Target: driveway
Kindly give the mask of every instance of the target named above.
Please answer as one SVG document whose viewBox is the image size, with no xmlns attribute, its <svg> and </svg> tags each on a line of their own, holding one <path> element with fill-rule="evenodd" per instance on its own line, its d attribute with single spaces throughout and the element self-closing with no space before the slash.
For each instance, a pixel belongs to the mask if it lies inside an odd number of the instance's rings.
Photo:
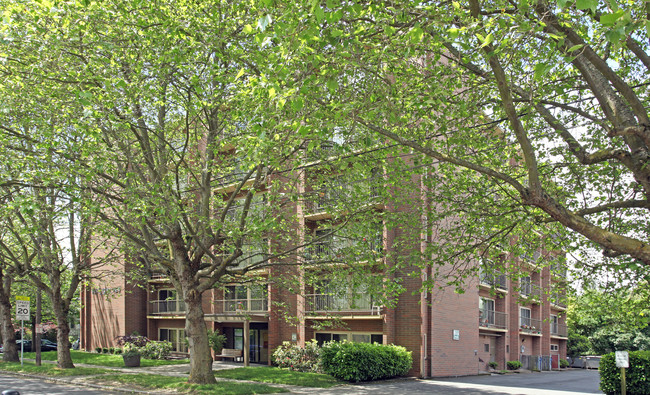
<svg viewBox="0 0 650 395">
<path fill-rule="evenodd" d="M 598 387 L 599 381 L 599 372 L 595 370 L 569 370 L 562 371 L 485 376 L 475 376 L 456 378 L 417 380 L 390 380 L 379 382 L 337 387 L 330 390 L 319 390 L 318 394 L 378 394 L 382 395 L 415 394 L 449 394 L 472 395 L 488 394 L 493 395 L 567 395 L 600 394 Z M 293 391 L 297 393 L 304 393 L 302 391 Z M 305 393 L 314 393 L 306 390 Z"/>
</svg>

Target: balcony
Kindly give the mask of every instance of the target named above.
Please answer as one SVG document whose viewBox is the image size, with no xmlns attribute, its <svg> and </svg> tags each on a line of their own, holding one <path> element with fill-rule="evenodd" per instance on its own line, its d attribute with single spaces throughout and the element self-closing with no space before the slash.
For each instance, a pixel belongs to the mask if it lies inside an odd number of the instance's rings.
<svg viewBox="0 0 650 395">
<path fill-rule="evenodd" d="M 525 334 L 538 335 L 542 335 L 542 320 L 530 318 L 528 317 L 520 316 L 520 325 L 519 332 Z"/>
<path fill-rule="evenodd" d="M 568 335 L 567 326 L 564 324 L 555 323 L 551 322 L 550 326 L 550 330 L 551 336 L 562 337 L 566 338 Z"/>
<path fill-rule="evenodd" d="M 507 324 L 508 314 L 491 310 L 479 310 L 479 327 L 483 329 L 488 329 L 507 330 Z"/>
<path fill-rule="evenodd" d="M 566 295 L 558 293 L 554 293 L 556 294 L 552 294 L 549 298 L 549 302 L 555 307 L 561 309 L 566 309 L 567 307 L 566 299 Z"/>
<path fill-rule="evenodd" d="M 319 242 L 307 247 L 305 255 L 305 259 L 310 262 L 317 261 L 335 261 L 349 257 L 352 250 L 356 254 L 368 252 L 376 255 L 375 259 L 380 258 L 383 247 L 383 239 L 379 236 L 370 240 L 364 239 L 359 241 L 347 239 L 346 241 L 341 240 L 325 242 Z"/>
<path fill-rule="evenodd" d="M 268 298 L 260 298 L 256 299 L 230 299 L 214 300 L 215 314 L 232 315 L 255 313 L 255 314 L 268 313 Z"/>
<path fill-rule="evenodd" d="M 491 288 L 495 288 L 505 290 L 507 290 L 507 279 L 505 274 L 499 274 L 487 273 L 482 270 L 479 273 L 479 281 L 481 285 L 486 286 Z"/>
<path fill-rule="evenodd" d="M 150 301 L 150 309 L 149 314 L 158 316 L 175 315 L 185 315 L 186 311 L 186 306 L 184 301 L 180 300 L 157 300 L 155 301 Z"/>
<path fill-rule="evenodd" d="M 329 294 L 307 294 L 306 299 L 305 313 L 345 313 L 365 315 L 376 316 L 380 316 L 381 307 L 374 305 L 370 296 L 360 294 L 352 296 L 341 296 Z"/>
<path fill-rule="evenodd" d="M 380 195 L 380 187 L 377 183 L 378 179 L 374 178 L 370 178 L 359 181 L 346 183 L 333 180 L 332 184 L 320 189 L 312 191 L 306 198 L 306 214 L 311 215 L 325 212 L 330 213 L 341 211 L 344 209 L 341 205 L 361 202 L 369 204 L 376 201 Z"/>
</svg>

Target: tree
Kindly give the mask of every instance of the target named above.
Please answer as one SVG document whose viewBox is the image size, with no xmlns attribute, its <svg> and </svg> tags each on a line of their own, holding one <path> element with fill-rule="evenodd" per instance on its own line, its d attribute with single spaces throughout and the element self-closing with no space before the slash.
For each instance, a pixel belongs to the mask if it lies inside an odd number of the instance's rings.
<svg viewBox="0 0 650 395">
<path fill-rule="evenodd" d="M 190 383 L 214 383 L 205 321 L 201 303 L 202 294 L 219 283 L 269 265 L 295 265 L 300 262 L 298 250 L 319 239 L 299 242 L 287 236 L 295 218 L 299 157 L 309 137 L 283 126 L 281 116 L 265 109 L 265 102 L 254 100 L 240 86 L 243 80 L 262 83 L 266 77 L 260 73 L 272 48 L 248 33 L 252 24 L 263 30 L 272 20 L 258 15 L 255 8 L 229 2 L 187 3 L 179 0 L 171 7 L 144 10 L 125 0 L 100 4 L 59 3 L 55 8 L 38 4 L 7 4 L 8 21 L 3 30 L 8 56 L 2 70 L 19 85 L 30 85 L 29 103 L 47 103 L 51 107 L 21 114 L 16 124 L 38 118 L 41 129 L 52 135 L 29 152 L 52 155 L 68 164 L 69 173 L 76 181 L 84 213 L 100 217 L 103 225 L 94 224 L 93 237 L 106 237 L 121 248 L 122 262 L 139 264 L 145 272 L 157 272 L 167 275 L 187 307 L 185 332 L 190 346 Z M 3 133 L 28 140 L 29 134 L 4 122 Z M 79 150 L 57 149 L 57 145 L 80 137 L 84 144 Z M 246 253 L 251 245 L 265 246 L 254 260 Z M 255 201 L 264 193 L 268 198 L 265 211 Z M 56 127 L 47 129 L 48 120 L 55 120 Z M 13 105 L 8 99 L 5 108 Z"/>
<path fill-rule="evenodd" d="M 587 354 L 595 354 L 600 355 L 618 350 L 636 351 L 650 348 L 650 333 L 647 286 L 641 285 L 637 287 L 622 289 L 613 292 L 609 286 L 607 290 L 595 288 L 587 289 L 581 294 L 572 299 L 567 312 L 567 317 L 569 333 L 569 351 L 573 351 L 572 355 Z"/>
<path fill-rule="evenodd" d="M 293 12 L 267 10 L 274 15 L 273 35 L 293 38 L 278 41 L 290 55 L 284 65 L 295 70 L 296 79 L 285 83 L 287 91 L 298 86 L 305 102 L 316 103 L 310 118 L 315 123 L 335 120 L 353 133 L 398 143 L 430 159 L 452 190 L 448 193 L 449 209 L 461 213 L 469 206 L 452 197 L 467 196 L 475 203 L 482 200 L 471 195 L 477 193 L 500 210 L 471 209 L 466 213 L 473 218 L 487 218 L 501 212 L 504 218 L 488 220 L 492 232 L 517 229 L 521 217 L 539 228 L 556 223 L 580 235 L 578 242 L 600 247 L 611 266 L 647 272 L 650 256 L 648 217 L 650 186 L 648 159 L 649 136 L 647 90 L 649 64 L 646 5 L 636 2 L 561 1 L 483 2 L 472 0 L 464 2 L 375 2 L 347 4 L 315 3 Z M 550 235 L 560 229 L 552 225 Z"/>
</svg>

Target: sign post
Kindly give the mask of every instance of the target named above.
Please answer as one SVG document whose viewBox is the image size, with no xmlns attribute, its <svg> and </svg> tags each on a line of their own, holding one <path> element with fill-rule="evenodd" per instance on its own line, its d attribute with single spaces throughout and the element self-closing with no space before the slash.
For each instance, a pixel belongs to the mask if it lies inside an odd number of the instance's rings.
<svg viewBox="0 0 650 395">
<path fill-rule="evenodd" d="M 16 320 L 21 320 L 21 366 L 23 366 L 23 358 L 25 337 L 24 328 L 24 321 L 30 319 L 30 298 L 25 296 L 16 296 Z"/>
<path fill-rule="evenodd" d="M 625 369 L 629 367 L 629 356 L 628 351 L 615 351 L 615 358 L 616 366 L 621 369 L 621 394 L 626 395 L 626 376 L 625 378 L 626 373 Z"/>
</svg>

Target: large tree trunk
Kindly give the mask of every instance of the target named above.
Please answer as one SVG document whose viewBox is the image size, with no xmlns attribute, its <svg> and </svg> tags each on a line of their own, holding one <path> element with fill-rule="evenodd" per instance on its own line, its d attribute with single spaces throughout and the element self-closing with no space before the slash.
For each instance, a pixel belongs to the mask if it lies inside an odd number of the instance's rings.
<svg viewBox="0 0 650 395">
<path fill-rule="evenodd" d="M 13 324 L 11 315 L 12 307 L 8 296 L 3 289 L 0 293 L 0 318 L 2 322 L 1 328 L 4 352 L 3 353 L 3 361 L 8 362 L 19 362 L 18 350 L 16 342 L 15 330 Z"/>
<path fill-rule="evenodd" d="M 53 306 L 54 313 L 57 321 L 57 366 L 63 369 L 75 367 L 70 354 L 71 344 L 69 340 L 70 327 L 68 321 L 68 315 L 69 309 L 65 306 L 60 294 L 60 287 L 58 293 L 53 286 L 54 295 L 50 295 L 50 299 Z"/>
<path fill-rule="evenodd" d="M 211 358 L 204 315 L 201 302 L 203 296 L 193 286 L 184 287 L 184 300 L 187 308 L 185 329 L 187 337 L 189 341 L 190 355 L 190 369 L 189 382 L 197 384 L 211 384 L 216 382 L 212 369 L 212 358 Z"/>
<path fill-rule="evenodd" d="M 0 330 L 2 334 L 3 348 L 3 361 L 8 362 L 19 362 L 18 350 L 16 340 L 15 331 L 11 315 L 12 309 L 12 305 L 10 299 L 12 278 L 0 270 L 0 318 L 2 322 Z"/>
</svg>

